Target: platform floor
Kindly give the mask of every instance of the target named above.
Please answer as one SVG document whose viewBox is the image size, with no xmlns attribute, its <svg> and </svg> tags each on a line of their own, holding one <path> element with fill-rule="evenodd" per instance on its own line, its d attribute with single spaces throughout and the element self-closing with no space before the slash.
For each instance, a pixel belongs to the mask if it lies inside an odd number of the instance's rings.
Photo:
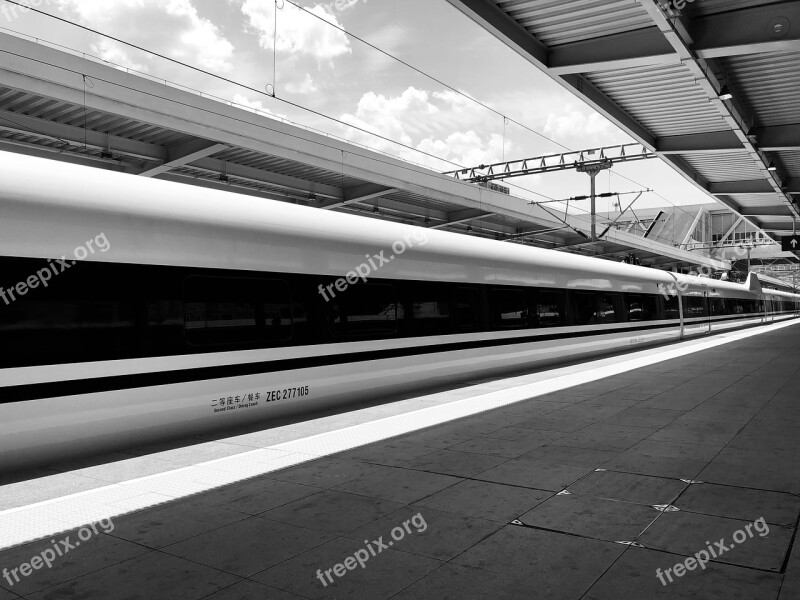
<svg viewBox="0 0 800 600">
<path fill-rule="evenodd" d="M 587 600 L 698 599 L 797 600 L 800 596 L 800 544 L 796 543 L 800 496 L 800 327 L 792 326 L 363 447 L 115 519 L 111 533 L 98 532 L 47 568 L 40 569 L 12 584 L 0 576 L 0 599 L 210 599 L 217 600 L 350 598 L 359 599 L 542 599 Z M 0 569 L 14 570 L 54 545 L 47 539 L 0 552 Z M 719 543 L 728 549 L 700 568 L 686 558 L 711 548 L 719 552 Z M 69 532 L 73 544 L 79 533 Z"/>
</svg>

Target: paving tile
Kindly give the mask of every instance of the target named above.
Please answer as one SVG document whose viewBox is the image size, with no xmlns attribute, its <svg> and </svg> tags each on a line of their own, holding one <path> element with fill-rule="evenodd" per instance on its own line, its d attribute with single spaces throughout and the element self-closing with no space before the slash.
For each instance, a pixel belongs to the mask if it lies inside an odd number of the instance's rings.
<svg viewBox="0 0 800 600">
<path fill-rule="evenodd" d="M 618 426 L 602 423 L 587 427 L 579 431 L 564 436 L 552 442 L 551 445 L 569 446 L 601 450 L 622 452 L 651 435 L 656 430 L 647 428 Z"/>
<path fill-rule="evenodd" d="M 620 410 L 637 405 L 644 400 L 655 394 L 649 393 L 642 390 L 623 394 L 610 393 L 595 397 L 585 401 L 577 406 L 611 406 L 619 408 Z"/>
<path fill-rule="evenodd" d="M 523 441 L 532 443 L 538 445 L 543 445 L 564 435 L 563 432 L 538 430 L 513 426 L 507 427 L 486 434 L 482 437 L 488 438 L 515 441 Z"/>
<path fill-rule="evenodd" d="M 649 438 L 653 440 L 680 443 L 705 444 L 726 444 L 734 438 L 740 427 L 738 424 L 715 421 L 704 421 L 683 419 L 675 421 L 661 429 Z"/>
<path fill-rule="evenodd" d="M 473 480 L 466 480 L 417 502 L 417 506 L 439 510 L 504 523 L 511 521 L 552 496 L 553 492 L 525 488 Z"/>
<path fill-rule="evenodd" d="M 721 406 L 717 403 L 711 404 L 712 399 L 692 410 L 685 413 L 682 418 L 686 420 L 713 421 L 714 420 L 736 424 L 740 426 L 745 426 L 760 410 L 756 407 L 750 408 L 738 406 Z"/>
<path fill-rule="evenodd" d="M 787 554 L 792 536 L 793 530 L 769 524 L 765 527 L 760 524 L 753 526 L 751 522 L 685 512 L 663 513 L 641 537 L 639 541 L 648 548 L 667 551 L 688 556 L 705 549 L 710 545 L 715 549 L 717 540 L 730 549 L 725 551 L 715 550 L 718 555 L 713 561 L 739 565 L 764 570 L 779 571 Z M 745 531 L 746 525 L 751 525 L 752 538 Z M 740 543 L 735 538 L 745 536 L 745 540 Z M 741 530 L 744 534 L 740 535 L 736 534 Z"/>
<path fill-rule="evenodd" d="M 391 440 L 369 445 L 337 455 L 333 458 L 347 459 L 382 465 L 399 466 L 405 465 L 407 461 L 429 454 L 434 450 L 430 447 Z"/>
<path fill-rule="evenodd" d="M 590 448 L 583 448 L 553 445 L 547 445 L 532 449 L 522 457 L 543 462 L 551 462 L 574 466 L 585 467 L 593 470 L 600 467 L 620 454 L 616 451 L 601 450 Z"/>
<path fill-rule="evenodd" d="M 693 394 L 687 394 L 685 386 L 677 386 L 677 387 L 669 389 L 640 403 L 639 406 L 642 407 L 687 411 L 695 408 L 700 405 L 714 394 L 710 391 L 701 395 Z"/>
<path fill-rule="evenodd" d="M 53 586 L 90 574 L 146 553 L 149 549 L 105 534 L 96 535 L 86 541 L 81 543 L 75 530 L 60 534 L 52 539 L 59 543 L 58 547 L 66 550 L 68 546 L 82 543 L 51 562 L 52 568 L 42 565 L 41 569 L 33 571 L 28 577 L 23 577 L 19 573 L 20 581 L 16 581 L 13 572 L 10 576 L 14 582 L 13 591 L 23 596 Z M 0 569 L 7 568 L 9 572 L 25 563 L 30 563 L 32 558 L 54 548 L 49 539 L 30 543 L 0 552 Z M 1 580 L 5 586 L 6 581 Z"/>
<path fill-rule="evenodd" d="M 516 458 L 487 470 L 475 476 L 476 479 L 498 483 L 533 488 L 543 490 L 560 491 L 593 470 L 585 467 L 561 464 L 524 458 Z"/>
<path fill-rule="evenodd" d="M 632 407 L 617 413 L 605 420 L 608 422 L 625 426 L 658 428 L 665 426 L 683 415 L 683 411 L 658 408 Z"/>
<path fill-rule="evenodd" d="M 403 503 L 333 490 L 328 490 L 319 493 L 262 513 L 259 517 L 310 529 L 337 534 L 341 534 L 371 522 L 402 507 Z"/>
<path fill-rule="evenodd" d="M 680 556 L 642 548 L 629 548 L 621 558 L 591 588 L 581 600 L 775 600 L 780 580 L 780 575 L 710 562 L 704 570 L 698 569 L 687 571 L 679 579 L 670 573 L 673 579 L 672 584 L 662 573 L 684 559 Z M 666 585 L 662 584 L 657 575 L 658 568 Z"/>
<path fill-rule="evenodd" d="M 459 515 L 412 504 L 371 523 L 347 533 L 343 537 L 355 540 L 377 540 L 381 536 L 385 542 L 398 550 L 443 561 L 447 561 L 459 554 L 501 528 L 503 524 L 492 521 Z"/>
<path fill-rule="evenodd" d="M 443 564 L 436 560 L 392 549 L 382 550 L 373 556 L 369 554 L 365 543 L 343 538 L 338 538 L 283 563 L 255 575 L 252 579 L 270 586 L 312 599 L 329 599 L 380 600 L 387 599 L 417 581 Z M 358 551 L 367 552 L 367 560 L 361 553 L 363 569 L 354 557 Z M 338 576 L 333 570 L 337 565 L 342 565 L 338 570 L 344 575 Z"/>
<path fill-rule="evenodd" d="M 399 436 L 392 439 L 398 442 L 411 444 L 419 446 L 428 447 L 432 449 L 444 449 L 459 443 L 469 440 L 481 434 L 459 434 L 450 432 L 444 433 L 439 433 L 436 428 L 429 428 L 424 430 Z"/>
<path fill-rule="evenodd" d="M 738 433 L 727 445 L 732 448 L 741 448 L 749 450 L 771 451 L 773 450 L 786 451 L 800 453 L 800 438 L 795 436 L 795 432 L 800 430 L 800 425 L 793 423 L 788 423 L 778 427 L 752 429 Z"/>
<path fill-rule="evenodd" d="M 203 600 L 305 600 L 299 596 L 249 580 L 244 580 L 204 598 Z"/>
<path fill-rule="evenodd" d="M 459 444 L 447 450 L 437 450 L 416 459 L 407 461 L 407 468 L 462 477 L 470 477 L 491 467 L 505 462 L 508 458 L 470 452 L 458 451 L 454 450 L 463 445 Z M 490 446 L 494 442 L 503 442 L 503 440 L 490 440 L 483 447 Z M 477 440 L 471 440 L 463 444 L 471 444 Z M 488 440 L 488 438 L 477 438 L 479 445 L 481 439 Z"/>
<path fill-rule="evenodd" d="M 449 564 L 445 564 L 393 597 L 392 600 L 485 600 L 489 599 L 506 600 L 530 599 L 539 598 L 538 582 L 523 578 L 500 578 L 495 574 L 485 570 Z"/>
<path fill-rule="evenodd" d="M 571 495 L 556 495 L 518 518 L 526 525 L 608 541 L 635 541 L 646 528 L 660 513 L 651 507 L 624 502 L 606 500 L 590 497 Z"/>
<path fill-rule="evenodd" d="M 635 446 L 615 457 L 602 466 L 608 470 L 659 477 L 678 479 L 694 479 L 706 466 L 709 462 L 705 461 L 658 456 L 637 452 Z"/>
<path fill-rule="evenodd" d="M 625 452 L 625 454 L 635 453 L 668 458 L 685 459 L 700 461 L 707 463 L 714 459 L 725 445 L 723 444 L 693 444 L 655 440 L 651 437 L 637 444 Z"/>
<path fill-rule="evenodd" d="M 686 511 L 752 521 L 762 517 L 769 523 L 790 527 L 795 525 L 800 514 L 800 497 L 783 493 L 711 484 L 690 485 L 675 503 L 681 510 Z"/>
<path fill-rule="evenodd" d="M 294 467 L 267 474 L 268 478 L 321 488 L 330 488 L 366 475 L 380 471 L 382 467 L 376 466 L 353 460 L 340 460 L 328 458 L 322 458 Z"/>
<path fill-rule="evenodd" d="M 779 600 L 795 600 L 800 597 L 800 543 L 795 539 L 791 556 L 788 562 L 780 595 Z"/>
<path fill-rule="evenodd" d="M 454 559 L 452 564 L 486 570 L 496 574 L 495 579 L 513 581 L 525 580 L 531 590 L 537 590 L 534 598 L 552 598 L 556 599 L 579 598 L 624 551 L 627 546 L 518 526 L 506 526 L 499 531 Z"/>
<path fill-rule="evenodd" d="M 505 458 L 515 458 L 546 442 L 543 441 L 508 440 L 486 437 L 479 437 L 456 445 L 449 448 L 449 451 L 454 451 L 479 454 Z"/>
<path fill-rule="evenodd" d="M 189 501 L 177 501 L 120 517 L 114 520 L 113 536 L 154 549 L 160 548 L 235 522 L 247 518 L 244 513 L 236 512 L 213 506 L 205 506 Z"/>
<path fill-rule="evenodd" d="M 252 479 L 209 491 L 192 497 L 191 501 L 195 504 L 228 510 L 250 515 L 255 515 L 297 500 L 320 492 L 321 488 L 281 481 L 264 477 L 258 477 Z"/>
<path fill-rule="evenodd" d="M 566 415 L 553 413 L 543 416 L 519 422 L 517 426 L 522 428 L 569 433 L 577 431 L 600 420 L 599 418 L 595 419 L 589 418 L 577 418 L 571 414 Z"/>
<path fill-rule="evenodd" d="M 450 436 L 459 436 L 469 438 L 479 436 L 501 428 L 500 426 L 487 420 L 488 413 L 484 413 L 452 421 L 422 431 L 419 433 L 434 433 L 445 437 Z"/>
<path fill-rule="evenodd" d="M 306 551 L 333 538 L 330 534 L 256 517 L 251 517 L 245 520 L 200 535 L 190 539 L 164 548 L 164 552 L 210 567 L 247 577 Z"/>
<path fill-rule="evenodd" d="M 672 503 L 686 486 L 683 482 L 676 480 L 608 471 L 597 471 L 590 474 L 579 482 L 569 486 L 568 490 L 573 494 L 651 505 L 660 505 Z"/>
<path fill-rule="evenodd" d="M 796 453 L 778 450 L 764 451 L 735 448 L 725 448 L 697 477 L 706 482 L 800 494 L 800 463 L 798 463 Z"/>
<path fill-rule="evenodd" d="M 459 482 L 461 478 L 436 473 L 432 473 L 416 470 L 386 467 L 386 469 L 339 486 L 335 489 L 373 498 L 380 498 L 397 502 L 408 503 L 414 502 Z M 476 461 L 497 461 L 498 459 L 476 455 L 472 455 Z"/>
<path fill-rule="evenodd" d="M 0 600 L 19 600 L 20 596 L 17 595 L 9 591 L 4 588 L 0 587 Z"/>
<path fill-rule="evenodd" d="M 91 574 L 82 576 L 27 597 L 33 600 L 60 600 L 68 598 L 81 599 L 126 600 L 151 600 L 155 598 L 168 598 L 176 600 L 198 600 L 222 588 L 228 587 L 238 580 L 236 576 L 156 551 L 144 555 Z"/>
</svg>

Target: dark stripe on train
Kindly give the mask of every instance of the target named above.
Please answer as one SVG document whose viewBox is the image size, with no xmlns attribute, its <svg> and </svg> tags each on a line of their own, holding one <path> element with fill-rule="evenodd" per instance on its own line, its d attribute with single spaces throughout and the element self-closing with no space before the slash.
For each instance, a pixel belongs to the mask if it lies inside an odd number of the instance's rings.
<svg viewBox="0 0 800 600">
<path fill-rule="evenodd" d="M 55 397 L 76 395 L 190 382 L 269 373 L 374 360 L 378 360 L 432 353 L 439 353 L 582 337 L 618 334 L 679 327 L 678 321 L 666 324 L 563 333 L 565 332 L 492 340 L 486 340 L 361 352 L 239 364 L 214 367 L 202 367 L 173 371 L 116 376 L 15 386 L 3 388 L 0 404 Z M 730 317 L 724 320 L 739 320 L 758 318 L 751 316 Z"/>
</svg>

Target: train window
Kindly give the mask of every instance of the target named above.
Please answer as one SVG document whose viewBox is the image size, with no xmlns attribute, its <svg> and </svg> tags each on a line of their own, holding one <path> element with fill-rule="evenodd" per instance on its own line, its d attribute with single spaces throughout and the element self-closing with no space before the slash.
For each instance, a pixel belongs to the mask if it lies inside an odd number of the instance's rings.
<svg viewBox="0 0 800 600">
<path fill-rule="evenodd" d="M 335 335 L 373 335 L 391 333 L 395 333 L 397 329 L 398 312 L 402 317 L 402 311 L 398 311 L 398 300 L 392 285 L 380 284 L 359 283 L 350 287 L 344 292 L 336 296 L 327 306 L 327 314 L 329 326 Z"/>
<path fill-rule="evenodd" d="M 598 305 L 596 313 L 596 323 L 613 323 L 617 322 L 616 307 L 619 297 L 617 294 L 599 294 Z"/>
<path fill-rule="evenodd" d="M 644 321 L 644 313 L 641 296 L 626 295 L 625 300 L 628 322 Z"/>
<path fill-rule="evenodd" d="M 684 298 L 684 313 L 687 318 L 692 317 L 700 317 L 707 316 L 706 298 L 699 296 L 688 296 Z"/>
<path fill-rule="evenodd" d="M 494 327 L 502 329 L 515 328 L 523 328 L 528 326 L 527 319 L 528 310 L 525 292 L 521 290 L 505 289 L 492 289 L 491 301 Z"/>
<path fill-rule="evenodd" d="M 658 316 L 658 309 L 656 297 L 652 296 L 647 296 L 629 295 L 625 294 L 625 305 L 627 312 L 627 321 L 634 322 L 656 320 Z"/>
<path fill-rule="evenodd" d="M 565 321 L 565 296 L 564 292 L 556 291 L 543 291 L 538 292 L 537 301 L 537 306 L 538 322 L 541 327 L 551 327 L 563 325 Z"/>
<path fill-rule="evenodd" d="M 596 295 L 590 292 L 575 292 L 573 296 L 574 316 L 574 324 L 579 325 L 596 324 L 596 318 L 595 314 L 597 309 Z"/>
<path fill-rule="evenodd" d="M 456 318 L 457 326 L 460 331 L 477 331 L 481 329 L 480 322 L 481 293 L 478 288 L 466 287 L 461 287 L 456 289 Z"/>
<path fill-rule="evenodd" d="M 420 286 L 410 293 L 411 298 L 410 307 L 413 318 L 412 326 L 415 335 L 433 335 L 450 333 L 452 328 L 452 292 L 450 286 L 435 285 Z"/>
<path fill-rule="evenodd" d="M 656 296 L 646 295 L 641 298 L 642 302 L 642 316 L 644 321 L 658 320 L 658 308 Z"/>
<path fill-rule="evenodd" d="M 665 299 L 665 319 L 672 319 L 676 320 L 680 318 L 679 305 L 680 301 L 678 295 L 670 295 L 669 298 Z"/>
<path fill-rule="evenodd" d="M 193 345 L 212 345 L 272 343 L 288 339 L 291 335 L 292 323 L 290 293 L 285 281 L 236 278 L 188 277 L 184 286 L 184 328 L 187 341 Z"/>
</svg>

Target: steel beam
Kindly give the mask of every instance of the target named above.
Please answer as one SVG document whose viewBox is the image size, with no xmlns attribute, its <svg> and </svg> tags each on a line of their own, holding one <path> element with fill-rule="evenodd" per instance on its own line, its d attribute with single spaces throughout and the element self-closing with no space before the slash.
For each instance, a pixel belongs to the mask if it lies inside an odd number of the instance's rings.
<svg viewBox="0 0 800 600">
<path fill-rule="evenodd" d="M 446 214 L 446 221 L 430 226 L 431 229 L 441 229 L 449 226 L 467 222 L 483 218 L 490 216 L 494 213 L 484 211 L 476 209 L 462 209 L 464 210 L 453 211 Z"/>
<path fill-rule="evenodd" d="M 341 200 L 326 203 L 320 206 L 320 208 L 327 209 L 332 209 L 351 204 L 364 202 L 384 196 L 397 191 L 397 189 L 371 183 L 364 184 L 345 189 Z"/>
<path fill-rule="evenodd" d="M 129 139 L 75 126 L 58 123 L 43 119 L 8 111 L 0 110 L 0 129 L 22 134 L 62 139 L 78 147 L 89 147 L 93 149 L 104 150 L 134 158 L 160 162 L 166 160 L 167 152 L 163 146 Z"/>
<path fill-rule="evenodd" d="M 667 136 L 659 138 L 656 143 L 656 152 L 663 155 L 680 154 L 692 154 L 699 153 L 704 154 L 745 152 L 744 147 L 740 139 L 731 131 L 722 131 L 674 136 Z"/>
<path fill-rule="evenodd" d="M 796 2 L 781 2 L 764 6 L 750 7 L 706 16 L 692 20 L 690 33 L 695 42 L 694 50 L 699 58 L 706 59 L 770 52 L 800 51 L 800 4 Z"/>
<path fill-rule="evenodd" d="M 715 196 L 743 194 L 752 195 L 777 195 L 775 190 L 771 184 L 764 180 L 759 179 L 757 180 L 735 181 L 711 183 L 708 188 L 709 193 Z"/>
<path fill-rule="evenodd" d="M 800 6 L 795 2 L 786 2 L 779 4 L 749 8 L 695 18 L 686 24 L 687 31 L 694 41 L 694 52 L 700 59 L 712 59 L 728 56 L 800 50 L 800 31 L 796 24 L 800 22 Z M 546 65 L 551 73 L 558 75 L 575 74 L 624 69 L 653 65 L 681 64 L 680 58 L 673 47 L 665 38 L 658 26 L 654 26 L 566 44 L 552 48 Z"/>
<path fill-rule="evenodd" d="M 168 172 L 174 168 L 187 165 L 201 158 L 207 157 L 230 148 L 227 145 L 208 141 L 209 140 L 197 139 L 186 142 L 170 146 L 166 148 L 166 161 L 159 166 L 142 171 L 138 175 L 145 177 L 153 177 Z"/>
<path fill-rule="evenodd" d="M 557 75 L 562 75 L 631 68 L 648 65 L 680 64 L 680 59 L 656 26 L 558 46 L 552 49 L 547 65 L 550 72 Z"/>
<path fill-rule="evenodd" d="M 759 149 L 765 152 L 790 151 L 796 151 L 800 150 L 800 124 L 789 124 L 785 125 L 765 127 L 754 130 L 754 134 L 757 139 Z"/>
<path fill-rule="evenodd" d="M 761 206 L 750 208 L 743 207 L 739 212 L 744 217 L 764 218 L 775 217 L 785 217 L 790 218 L 786 212 L 785 206 L 781 205 L 775 205 L 773 206 Z"/>
<path fill-rule="evenodd" d="M 220 174 L 225 172 L 230 176 L 260 184 L 267 184 L 295 191 L 336 199 L 341 199 L 343 195 L 340 188 L 326 184 L 316 183 L 308 180 L 286 175 L 212 158 L 203 158 L 193 162 L 190 167 L 202 169 Z"/>
</svg>

